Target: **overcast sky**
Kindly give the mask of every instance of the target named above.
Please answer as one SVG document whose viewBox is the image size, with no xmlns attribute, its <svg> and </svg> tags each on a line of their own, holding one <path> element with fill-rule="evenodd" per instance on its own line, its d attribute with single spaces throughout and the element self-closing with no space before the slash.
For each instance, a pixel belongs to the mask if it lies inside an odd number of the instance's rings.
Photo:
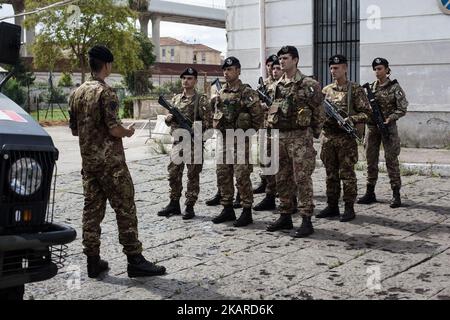
<svg viewBox="0 0 450 320">
<path fill-rule="evenodd" d="M 161 24 L 161 37 L 172 37 L 187 42 L 191 43 L 195 42 L 204 44 L 220 51 L 224 54 L 226 53 L 226 33 L 224 29 L 211 28 L 191 25 L 166 22 L 162 21 Z M 202 5 L 210 7 L 214 7 L 225 8 L 225 0 L 165 0 L 169 1 L 197 5 Z M 2 9 L 0 9 L 0 18 L 3 17 L 13 15 L 12 5 L 4 5 Z M 151 23 L 149 23 L 149 34 L 151 34 Z M 8 22 L 13 22 L 12 20 Z"/>
</svg>

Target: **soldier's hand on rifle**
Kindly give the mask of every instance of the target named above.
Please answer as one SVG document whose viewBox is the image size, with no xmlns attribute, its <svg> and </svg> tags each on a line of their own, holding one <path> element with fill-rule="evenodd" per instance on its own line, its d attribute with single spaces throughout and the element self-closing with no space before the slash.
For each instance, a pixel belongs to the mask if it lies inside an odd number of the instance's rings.
<svg viewBox="0 0 450 320">
<path fill-rule="evenodd" d="M 391 122 L 391 118 L 388 117 L 384 123 L 385 125 L 389 125 L 392 121 Z"/>
<path fill-rule="evenodd" d="M 132 123 L 131 125 L 127 127 L 128 132 L 126 136 L 129 137 L 133 136 L 135 132 L 135 127 L 134 129 L 135 123 Z"/>
<path fill-rule="evenodd" d="M 173 119 L 173 115 L 172 114 L 168 114 L 166 117 L 166 121 L 169 122 L 171 122 Z"/>
<path fill-rule="evenodd" d="M 344 119 L 345 122 L 353 126 L 353 122 L 351 118 L 349 117 L 348 117 Z"/>
</svg>

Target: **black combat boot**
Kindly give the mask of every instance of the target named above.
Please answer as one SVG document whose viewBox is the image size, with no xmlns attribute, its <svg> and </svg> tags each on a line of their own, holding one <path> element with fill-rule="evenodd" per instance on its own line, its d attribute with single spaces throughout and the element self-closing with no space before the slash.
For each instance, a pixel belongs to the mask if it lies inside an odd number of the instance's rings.
<svg viewBox="0 0 450 320">
<path fill-rule="evenodd" d="M 293 213 L 291 214 L 295 214 L 299 212 L 298 207 L 298 201 L 297 196 L 294 196 L 292 202 L 293 200 Z"/>
<path fill-rule="evenodd" d="M 195 217 L 195 213 L 194 208 L 192 205 L 187 205 L 183 214 L 182 219 L 185 220 L 189 220 L 194 218 Z"/>
<path fill-rule="evenodd" d="M 375 186 L 373 185 L 367 184 L 367 190 L 364 196 L 360 198 L 357 202 L 359 204 L 369 204 L 376 203 L 377 201 L 375 193 Z"/>
<path fill-rule="evenodd" d="M 304 238 L 314 233 L 314 231 L 313 226 L 311 221 L 311 217 L 302 217 L 302 223 L 300 227 L 295 232 L 293 236 L 296 238 Z"/>
<path fill-rule="evenodd" d="M 242 208 L 240 201 L 241 201 L 240 193 L 238 192 L 236 196 L 235 200 L 233 204 L 233 208 L 236 209 Z"/>
<path fill-rule="evenodd" d="M 355 219 L 356 215 L 355 216 L 354 205 L 353 203 L 346 202 L 348 203 L 345 203 L 345 209 L 344 214 L 340 217 L 340 221 L 343 222 L 348 222 Z"/>
<path fill-rule="evenodd" d="M 101 260 L 99 255 L 95 255 L 97 256 L 88 256 L 87 259 L 87 263 L 88 277 L 91 278 L 96 278 L 102 273 L 110 269 L 107 261 Z"/>
<path fill-rule="evenodd" d="M 219 190 L 213 197 L 205 202 L 206 205 L 209 206 L 215 206 L 220 205 L 221 197 L 220 192 L 219 194 Z"/>
<path fill-rule="evenodd" d="M 275 221 L 267 226 L 266 230 L 270 232 L 273 232 L 281 230 L 289 230 L 293 229 L 293 225 L 291 215 L 289 214 L 281 214 L 279 218 Z"/>
<path fill-rule="evenodd" d="M 166 217 L 174 215 L 180 215 L 181 213 L 181 211 L 179 201 L 173 200 L 171 200 L 169 204 L 164 208 L 157 213 L 158 216 L 166 216 Z"/>
<path fill-rule="evenodd" d="M 273 195 L 266 194 L 265 198 L 258 204 L 254 207 L 254 210 L 257 211 L 261 211 L 272 210 L 276 209 L 275 196 Z"/>
<path fill-rule="evenodd" d="M 339 207 L 337 203 L 335 205 L 334 203 L 332 204 L 329 203 L 326 208 L 321 211 L 317 216 L 315 217 L 320 219 L 323 218 L 329 218 L 336 217 L 340 215 Z"/>
<path fill-rule="evenodd" d="M 231 207 L 225 207 L 222 211 L 219 216 L 216 217 L 211 221 L 215 224 L 223 223 L 229 221 L 235 221 L 236 219 L 235 213 L 233 208 Z"/>
<path fill-rule="evenodd" d="M 261 176 L 261 181 L 259 185 L 254 189 L 253 190 L 253 194 L 260 194 L 265 193 L 266 188 L 267 184 L 267 181 L 262 177 Z"/>
<path fill-rule="evenodd" d="M 252 214 L 252 209 L 250 208 L 244 208 L 241 215 L 237 221 L 235 221 L 234 226 L 237 227 L 244 227 L 248 225 L 253 223 Z"/>
<path fill-rule="evenodd" d="M 390 206 L 392 208 L 397 208 L 401 207 L 401 203 L 400 188 L 398 187 L 393 187 L 393 197 L 391 201 Z"/>
<path fill-rule="evenodd" d="M 127 255 L 128 265 L 127 267 L 128 277 L 132 278 L 137 277 L 147 277 L 152 276 L 161 275 L 165 274 L 166 270 L 165 266 L 158 266 L 153 263 L 146 260 L 142 254 L 138 254 L 136 255 Z"/>
</svg>

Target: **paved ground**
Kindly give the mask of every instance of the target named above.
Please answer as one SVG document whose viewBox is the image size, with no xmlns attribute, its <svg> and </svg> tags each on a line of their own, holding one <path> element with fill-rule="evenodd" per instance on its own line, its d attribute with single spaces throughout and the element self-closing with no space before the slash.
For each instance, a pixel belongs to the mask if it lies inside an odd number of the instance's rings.
<svg viewBox="0 0 450 320">
<path fill-rule="evenodd" d="M 26 297 L 30 299 L 435 299 L 450 299 L 450 178 L 410 175 L 403 177 L 404 186 L 402 190 L 405 206 L 397 210 L 389 209 L 390 192 L 388 182 L 383 172 L 376 192 L 381 203 L 369 206 L 356 205 L 358 218 L 352 222 L 343 224 L 335 220 L 314 220 L 316 233 L 309 239 L 292 239 L 288 232 L 270 233 L 265 231 L 265 225 L 277 217 L 270 212 L 255 213 L 255 224 L 243 229 L 235 229 L 231 224 L 213 225 L 210 220 L 221 209 L 206 207 L 204 201 L 215 192 L 215 175 L 213 166 L 206 167 L 202 174 L 202 189 L 197 209 L 197 218 L 187 223 L 179 218 L 159 218 L 155 212 L 168 202 L 168 185 L 166 171 L 168 156 L 155 154 L 152 143 L 145 144 L 146 132 L 140 132 L 136 138 L 126 143 L 129 166 L 135 183 L 140 235 L 147 257 L 168 267 L 168 275 L 131 281 L 126 275 L 126 260 L 119 245 L 114 215 L 109 207 L 103 226 L 102 256 L 110 262 L 111 270 L 102 280 L 87 279 L 85 262 L 81 245 L 81 213 L 83 202 L 78 151 L 76 141 L 68 135 L 68 128 L 48 128 L 61 152 L 57 190 L 55 220 L 70 224 L 77 229 L 78 239 L 70 245 L 66 267 L 52 280 L 27 286 Z M 324 208 L 325 173 L 323 168 L 317 168 L 314 174 L 316 210 Z M 365 183 L 365 172 L 358 171 L 359 184 L 362 191 Z M 448 153 L 442 150 L 442 163 L 450 164 Z M 298 227 L 300 218 L 297 214 L 293 220 Z M 255 172 L 252 179 L 258 180 Z M 263 197 L 257 196 L 255 202 Z"/>
</svg>

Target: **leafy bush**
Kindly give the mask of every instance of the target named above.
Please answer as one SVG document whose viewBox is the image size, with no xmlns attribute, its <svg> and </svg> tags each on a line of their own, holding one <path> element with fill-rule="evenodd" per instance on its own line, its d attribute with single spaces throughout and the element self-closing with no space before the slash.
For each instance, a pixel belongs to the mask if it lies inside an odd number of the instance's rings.
<svg viewBox="0 0 450 320">
<path fill-rule="evenodd" d="M 20 86 L 19 82 L 18 81 L 14 79 L 10 79 L 4 86 L 2 92 L 3 90 L 3 93 L 17 104 L 21 106 L 23 106 L 26 100 L 26 93 L 24 88 Z"/>
<path fill-rule="evenodd" d="M 58 83 L 58 87 L 73 87 L 73 83 L 72 78 L 70 73 L 68 73 L 64 72 L 61 77 Z"/>
</svg>

